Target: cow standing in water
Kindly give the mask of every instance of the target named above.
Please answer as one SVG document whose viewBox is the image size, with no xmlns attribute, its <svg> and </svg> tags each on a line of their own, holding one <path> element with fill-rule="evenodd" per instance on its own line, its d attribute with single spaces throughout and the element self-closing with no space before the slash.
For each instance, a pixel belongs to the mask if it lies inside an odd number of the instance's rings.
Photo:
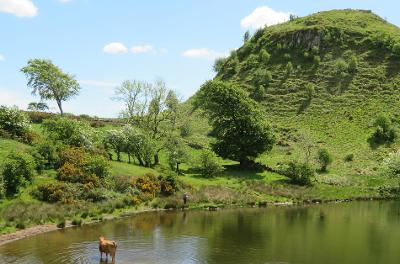
<svg viewBox="0 0 400 264">
<path fill-rule="evenodd" d="M 108 259 L 108 253 L 112 258 L 112 263 L 115 263 L 115 255 L 117 247 L 117 245 L 115 241 L 107 240 L 102 236 L 100 236 L 99 239 L 99 249 L 101 256 L 101 261 L 102 259 L 102 254 L 105 253 L 106 255 L 106 262 Z"/>
</svg>

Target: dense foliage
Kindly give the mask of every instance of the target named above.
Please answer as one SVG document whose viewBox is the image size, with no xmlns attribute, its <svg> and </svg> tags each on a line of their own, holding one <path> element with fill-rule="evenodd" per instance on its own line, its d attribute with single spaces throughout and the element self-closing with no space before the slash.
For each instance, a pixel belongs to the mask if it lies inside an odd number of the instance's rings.
<svg viewBox="0 0 400 264">
<path fill-rule="evenodd" d="M 200 172 L 202 176 L 207 178 L 216 176 L 224 170 L 223 166 L 220 164 L 220 160 L 219 159 L 215 153 L 209 150 L 203 150 L 200 155 L 200 162 L 198 169 Z"/>
<path fill-rule="evenodd" d="M 94 131 L 87 122 L 75 120 L 70 118 L 62 117 L 55 117 L 50 119 L 46 119 L 43 123 L 43 127 L 48 136 L 51 140 L 58 141 L 64 144 L 71 146 L 80 147 L 84 147 L 88 149 L 92 148 L 95 140 L 95 135 Z"/>
<path fill-rule="evenodd" d="M 211 133 L 218 141 L 213 144 L 213 148 L 221 157 L 239 161 L 241 165 L 245 167 L 260 154 L 270 150 L 274 143 L 275 139 L 269 126 L 265 123 L 265 119 L 261 112 L 260 107 L 247 94 L 240 86 L 230 83 L 219 81 L 209 81 L 202 86 L 197 95 L 196 104 L 206 112 L 211 122 L 213 129 Z"/>
<path fill-rule="evenodd" d="M 327 167 L 332 163 L 332 157 L 330 153 L 325 149 L 320 149 L 318 152 L 318 161 L 320 165 L 320 170 L 323 172 L 327 171 Z"/>
<path fill-rule="evenodd" d="M 4 106 L 0 106 L 0 129 L 14 137 L 22 137 L 27 133 L 29 132 L 31 128 L 29 119 L 26 114 L 22 111 L 15 107 L 11 107 L 11 108 Z"/>
<path fill-rule="evenodd" d="M 290 162 L 289 162 L 285 171 L 284 172 L 285 175 L 290 179 L 293 184 L 304 185 L 311 185 L 311 181 L 314 176 L 314 169 L 308 163 Z"/>
<path fill-rule="evenodd" d="M 22 152 L 11 152 L 6 158 L 2 165 L 1 172 L 2 179 L 3 185 L 6 195 L 10 196 L 18 193 L 19 188 L 25 186 L 33 181 L 36 165 L 33 157 L 26 153 Z"/>
</svg>

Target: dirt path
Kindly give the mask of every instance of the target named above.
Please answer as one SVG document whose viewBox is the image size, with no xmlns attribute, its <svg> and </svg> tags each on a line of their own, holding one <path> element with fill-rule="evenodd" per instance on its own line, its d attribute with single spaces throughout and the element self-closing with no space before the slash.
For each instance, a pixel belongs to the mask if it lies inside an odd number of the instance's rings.
<svg viewBox="0 0 400 264">
<path fill-rule="evenodd" d="M 28 228 L 21 230 L 8 234 L 0 235 L 0 246 L 13 241 L 32 236 L 51 231 L 59 229 L 53 224 L 45 224 L 43 225 L 39 225 Z"/>
</svg>

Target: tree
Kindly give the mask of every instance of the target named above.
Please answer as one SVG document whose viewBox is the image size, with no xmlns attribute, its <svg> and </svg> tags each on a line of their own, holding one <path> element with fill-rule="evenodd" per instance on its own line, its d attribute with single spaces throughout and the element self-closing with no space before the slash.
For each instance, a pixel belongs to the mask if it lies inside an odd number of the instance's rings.
<svg viewBox="0 0 400 264">
<path fill-rule="evenodd" d="M 369 139 L 370 143 L 379 144 L 389 143 L 393 143 L 397 137 L 397 131 L 395 127 L 393 125 L 390 119 L 385 115 L 381 114 L 376 119 L 374 123 L 374 125 L 376 129 L 372 136 Z"/>
<path fill-rule="evenodd" d="M 44 111 L 49 109 L 48 105 L 46 103 L 42 102 L 32 102 L 28 104 L 28 110 L 33 111 Z"/>
<path fill-rule="evenodd" d="M 318 152 L 318 161 L 320 164 L 321 168 L 320 168 L 322 172 L 325 172 L 327 170 L 328 164 L 329 166 L 332 162 L 332 158 L 330 153 L 325 149 L 320 149 Z"/>
<path fill-rule="evenodd" d="M 62 102 L 66 101 L 79 93 L 80 87 L 79 83 L 74 78 L 72 75 L 65 73 L 58 67 L 49 60 L 37 59 L 29 60 L 27 66 L 23 67 L 21 70 L 26 76 L 28 80 L 27 86 L 32 88 L 32 94 L 34 95 L 39 94 L 42 100 L 55 100 L 62 116 L 63 114 Z"/>
<path fill-rule="evenodd" d="M 129 161 L 132 154 L 138 161 L 141 166 L 151 167 L 152 163 L 152 159 L 155 153 L 155 145 L 148 134 L 141 131 L 137 128 L 130 125 L 125 125 L 122 132 L 125 139 L 125 143 L 124 150 L 128 155 Z"/>
<path fill-rule="evenodd" d="M 114 99 L 120 101 L 124 102 L 125 106 L 124 116 L 127 117 L 129 123 L 140 128 L 148 134 L 153 142 L 156 143 L 154 158 L 154 163 L 159 164 L 159 152 L 163 149 L 165 140 L 170 132 L 177 129 L 177 118 L 179 107 L 179 100 L 174 91 L 167 89 L 165 82 L 161 80 L 158 80 L 152 84 L 139 81 L 125 81 L 121 86 L 116 89 Z"/>
<path fill-rule="evenodd" d="M 215 137 L 216 141 L 213 145 L 214 151 L 222 157 L 231 159 L 240 162 L 241 167 L 248 167 L 257 156 L 263 152 L 271 150 L 275 140 L 270 128 L 264 121 L 265 120 L 257 103 L 249 97 L 245 90 L 239 86 L 228 82 L 218 81 L 207 81 L 201 88 L 196 97 L 195 106 L 203 109 L 208 116 L 211 123 L 212 129 L 211 135 Z"/>
<path fill-rule="evenodd" d="M 107 130 L 103 140 L 103 144 L 105 149 L 108 153 L 110 160 L 112 160 L 112 156 L 111 151 L 115 151 L 115 152 L 117 156 L 117 161 L 121 161 L 121 152 L 123 152 L 126 148 L 126 142 L 127 140 L 125 135 L 122 130 L 111 129 L 113 130 Z"/>
<path fill-rule="evenodd" d="M 244 43 L 245 43 L 250 40 L 250 36 L 251 38 L 250 33 L 251 32 L 247 31 L 244 33 L 243 39 Z"/>
<path fill-rule="evenodd" d="M 213 66 L 213 70 L 217 73 L 221 71 L 223 67 L 227 60 L 227 58 L 223 57 L 221 57 L 216 59 Z"/>
<path fill-rule="evenodd" d="M 6 158 L 3 164 L 2 175 L 5 187 L 6 193 L 8 195 L 13 195 L 17 193 L 20 187 L 25 186 L 28 182 L 32 182 L 35 172 L 35 167 L 36 165 L 33 157 L 26 153 L 20 152 L 11 152 Z"/>
<path fill-rule="evenodd" d="M 167 141 L 166 145 L 166 149 L 168 156 L 168 162 L 172 170 L 175 170 L 179 175 L 180 171 L 179 166 L 182 163 L 186 162 L 188 154 L 185 142 L 179 137 L 175 136 L 171 136 Z"/>
</svg>

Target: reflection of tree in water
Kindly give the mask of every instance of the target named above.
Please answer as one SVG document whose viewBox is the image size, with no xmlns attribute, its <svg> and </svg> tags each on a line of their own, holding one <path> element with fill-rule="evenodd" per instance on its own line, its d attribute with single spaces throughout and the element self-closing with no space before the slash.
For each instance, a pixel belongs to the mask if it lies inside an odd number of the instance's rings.
<svg viewBox="0 0 400 264">
<path fill-rule="evenodd" d="M 264 224 L 266 223 L 262 217 L 256 217 L 254 212 L 247 211 L 238 213 L 234 212 L 230 214 L 224 214 L 215 222 L 216 228 L 218 231 L 209 238 L 209 254 L 207 258 L 213 263 L 247 263 L 250 259 L 252 263 L 257 263 L 262 260 L 265 260 L 265 256 L 263 253 L 268 246 L 269 236 L 270 238 L 269 226 Z"/>
</svg>

